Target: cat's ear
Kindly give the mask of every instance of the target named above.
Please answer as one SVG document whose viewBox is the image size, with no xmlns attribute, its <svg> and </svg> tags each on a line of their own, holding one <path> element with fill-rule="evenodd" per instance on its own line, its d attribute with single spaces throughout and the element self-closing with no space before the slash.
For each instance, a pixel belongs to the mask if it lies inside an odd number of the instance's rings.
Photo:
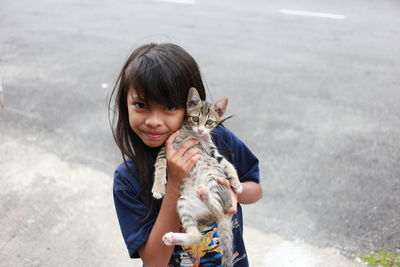
<svg viewBox="0 0 400 267">
<path fill-rule="evenodd" d="M 225 98 L 220 100 L 214 104 L 214 108 L 217 113 L 220 116 L 218 117 L 222 117 L 226 110 L 228 104 L 228 100 L 229 99 Z"/>
<path fill-rule="evenodd" d="M 200 100 L 200 96 L 197 90 L 193 87 L 191 88 L 190 88 L 187 101 L 187 109 L 190 109 L 198 105 L 201 99 Z"/>
</svg>

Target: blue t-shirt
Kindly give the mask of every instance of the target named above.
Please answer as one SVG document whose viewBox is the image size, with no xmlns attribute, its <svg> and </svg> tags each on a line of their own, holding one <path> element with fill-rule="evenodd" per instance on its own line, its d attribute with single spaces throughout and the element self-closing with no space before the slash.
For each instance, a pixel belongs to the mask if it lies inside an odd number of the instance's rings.
<svg viewBox="0 0 400 267">
<path fill-rule="evenodd" d="M 135 163 L 128 160 L 127 163 L 131 171 L 128 170 L 127 166 L 123 163 L 119 165 L 115 172 L 113 189 L 115 206 L 122 233 L 131 258 L 139 258 L 137 251 L 146 241 L 156 219 L 156 214 L 150 216 L 144 220 L 148 212 L 148 207 L 142 199 L 136 195 L 140 192 L 140 181 L 134 176 L 138 174 Z M 222 155 L 234 165 L 238 173 L 239 178 L 241 182 L 250 181 L 259 183 L 259 164 L 258 160 L 242 141 L 241 141 L 230 131 L 223 126 L 219 126 L 211 132 L 215 144 Z M 170 262 L 168 266 L 175 267 L 200 266 L 217 266 L 221 265 L 221 251 L 218 240 L 218 232 L 216 232 L 216 224 L 204 226 L 200 229 L 205 236 L 202 243 L 192 246 L 175 246 Z M 233 247 L 234 267 L 247 267 L 249 266 L 243 238 L 243 223 L 241 206 L 238 203 L 237 214 L 232 219 L 234 240 Z"/>
</svg>

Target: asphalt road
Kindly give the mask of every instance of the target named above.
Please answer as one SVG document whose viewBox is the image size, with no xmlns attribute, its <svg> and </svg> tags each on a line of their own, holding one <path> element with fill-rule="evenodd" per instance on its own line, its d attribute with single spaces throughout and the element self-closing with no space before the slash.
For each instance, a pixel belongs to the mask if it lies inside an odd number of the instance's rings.
<svg viewBox="0 0 400 267">
<path fill-rule="evenodd" d="M 0 111 L 0 184 L 0 241 L 0 257 L 7 260 L 0 264 L 22 266 L 113 266 L 121 256 L 126 257 L 112 205 L 111 190 L 113 171 L 121 159 L 112 139 L 107 114 L 107 97 L 124 60 L 133 48 L 145 42 L 174 42 L 186 48 L 198 62 L 213 99 L 229 96 L 230 100 L 229 112 L 235 116 L 226 123 L 260 158 L 265 197 L 256 204 L 245 207 L 245 224 L 267 234 L 276 234 L 287 240 L 301 240 L 314 246 L 334 248 L 349 256 L 359 255 L 383 248 L 392 251 L 400 250 L 400 53 L 400 3 L 394 0 L 370 1 L 253 1 L 249 4 L 241 1 L 187 0 L 183 3 L 152 1 L 76 1 L 72 0 L 12 1 L 1 0 L 0 5 L 0 76 L 3 81 L 5 108 Z M 284 14 L 283 9 L 308 11 L 344 15 L 342 19 Z"/>
</svg>

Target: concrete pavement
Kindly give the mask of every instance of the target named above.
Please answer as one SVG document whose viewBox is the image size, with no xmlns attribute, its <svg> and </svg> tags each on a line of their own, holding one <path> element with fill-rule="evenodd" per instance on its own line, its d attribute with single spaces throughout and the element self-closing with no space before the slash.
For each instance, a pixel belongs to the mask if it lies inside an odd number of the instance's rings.
<svg viewBox="0 0 400 267">
<path fill-rule="evenodd" d="M 127 266 L 131 264 L 121 239 L 111 200 L 112 173 L 121 158 L 113 142 L 107 118 L 106 98 L 124 60 L 133 47 L 149 41 L 178 43 L 190 52 L 198 62 L 208 87 L 210 99 L 230 97 L 228 113 L 235 116 L 225 124 L 246 143 L 259 158 L 265 197 L 259 202 L 244 208 L 246 227 L 260 230 L 267 240 L 281 238 L 274 247 L 253 258 L 261 261 L 294 246 L 293 255 L 314 255 L 315 250 L 333 249 L 351 258 L 384 248 L 392 252 L 400 249 L 400 170 L 397 165 L 400 160 L 400 77 L 400 33 L 399 3 L 391 0 L 286 1 L 193 0 L 191 4 L 142 0 L 95 1 L 91 0 L 48 0 L 32 1 L 21 0 L 0 2 L 0 76 L 3 81 L 4 109 L 0 110 L 0 165 L 1 199 L 0 234 L 0 264 L 30 266 L 115 266 Z M 346 15 L 341 20 L 283 14 L 281 9 L 302 10 Z"/>
<path fill-rule="evenodd" d="M 0 191 L 2 212 L 7 215 L 0 219 L 1 230 L 0 235 L 0 266 L 52 266 L 141 266 L 140 260 L 130 260 L 120 234 L 113 206 L 111 192 L 111 181 L 108 174 L 80 164 L 71 163 L 61 159 L 55 154 L 33 145 L 24 143 L 12 137 L 0 135 L 2 142 L 0 149 L 0 169 L 2 170 Z M 267 234 L 251 227 L 245 227 L 245 236 L 251 266 L 260 267 L 351 267 L 362 266 L 354 261 L 343 256 L 338 250 L 327 248 L 318 248 L 301 241 L 287 241 L 275 234 Z"/>
</svg>

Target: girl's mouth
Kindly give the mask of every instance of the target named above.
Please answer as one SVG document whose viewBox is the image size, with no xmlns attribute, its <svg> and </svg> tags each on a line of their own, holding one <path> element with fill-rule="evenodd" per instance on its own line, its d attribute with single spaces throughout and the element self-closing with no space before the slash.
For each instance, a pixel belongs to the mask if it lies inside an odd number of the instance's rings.
<svg viewBox="0 0 400 267">
<path fill-rule="evenodd" d="M 149 133 L 143 133 L 150 139 L 157 139 L 161 137 L 162 135 L 163 137 L 163 134 Z"/>
</svg>

